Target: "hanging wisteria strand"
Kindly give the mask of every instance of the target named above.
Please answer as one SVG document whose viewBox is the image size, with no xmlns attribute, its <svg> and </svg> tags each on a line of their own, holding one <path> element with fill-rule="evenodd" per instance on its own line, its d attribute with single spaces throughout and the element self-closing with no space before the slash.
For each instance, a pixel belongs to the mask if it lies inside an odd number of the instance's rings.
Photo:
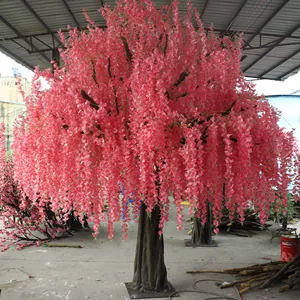
<svg viewBox="0 0 300 300">
<path fill-rule="evenodd" d="M 12 157 L 7 154 L 5 143 L 5 130 L 4 125 L 1 125 L 0 134 L 0 227 L 0 247 L 1 251 L 5 251 L 14 245 L 17 250 L 33 245 L 38 245 L 63 236 L 67 237 L 75 221 L 71 208 L 66 218 L 61 210 L 54 212 L 52 211 L 50 205 L 45 201 L 41 201 L 37 192 L 36 198 L 30 199 L 27 195 L 21 191 L 20 186 L 14 178 L 14 165 Z"/>
</svg>

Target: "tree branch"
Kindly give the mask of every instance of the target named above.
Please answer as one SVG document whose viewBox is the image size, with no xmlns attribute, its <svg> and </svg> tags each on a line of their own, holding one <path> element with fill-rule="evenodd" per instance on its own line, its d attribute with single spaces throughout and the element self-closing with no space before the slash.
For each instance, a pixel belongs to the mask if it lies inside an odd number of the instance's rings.
<svg viewBox="0 0 300 300">
<path fill-rule="evenodd" d="M 48 241 L 49 239 L 49 238 L 33 238 L 35 239 L 31 238 L 27 238 L 17 235 L 14 236 L 20 240 L 27 241 L 37 242 L 38 241 Z M 53 238 L 50 238 L 50 240 L 51 239 Z"/>
<path fill-rule="evenodd" d="M 82 91 L 80 92 L 82 97 L 86 100 L 90 102 L 90 106 L 95 109 L 98 110 L 99 110 L 99 105 L 87 94 L 84 90 L 80 90 Z"/>
<path fill-rule="evenodd" d="M 116 88 L 115 86 L 113 87 L 115 98 L 115 103 L 117 115 L 119 112 L 119 108 L 118 99 L 116 93 Z M 108 59 L 108 73 L 110 77 L 111 78 L 112 78 L 111 67 L 110 56 Z"/>
<path fill-rule="evenodd" d="M 125 37 L 121 37 L 121 39 L 123 43 L 126 53 L 127 58 L 129 62 L 132 62 L 132 55 L 129 48 L 128 43 Z"/>
<path fill-rule="evenodd" d="M 227 110 L 220 115 L 225 116 L 229 115 L 229 114 L 231 111 L 236 102 L 236 99 Z"/>
<path fill-rule="evenodd" d="M 158 48 L 163 38 L 163 34 L 160 34 L 159 40 L 156 47 L 155 48 L 155 49 Z"/>
<path fill-rule="evenodd" d="M 182 83 L 189 74 L 190 73 L 185 71 L 181 73 L 178 80 L 174 83 L 173 87 L 176 87 Z M 165 94 L 170 101 L 170 95 L 169 91 L 166 91 Z M 176 101 L 179 97 L 183 97 L 187 95 L 187 93 L 185 93 L 176 98 Z"/>
<path fill-rule="evenodd" d="M 190 73 L 185 71 L 181 73 L 178 80 L 175 82 L 174 86 L 176 86 L 176 87 L 182 83 L 186 78 L 189 74 Z"/>
<path fill-rule="evenodd" d="M 111 79 L 112 77 L 111 70 L 111 66 L 110 57 L 108 59 L 108 73 L 110 77 Z"/>
<path fill-rule="evenodd" d="M 176 101 L 177 100 L 180 98 L 182 98 L 188 96 L 188 93 L 186 92 L 176 97 Z"/>
<path fill-rule="evenodd" d="M 118 115 L 119 113 L 119 108 L 118 99 L 116 95 L 116 87 L 114 86 L 113 88 L 115 97 L 115 101 L 116 111 Z"/>
<path fill-rule="evenodd" d="M 166 34 L 166 40 L 163 52 L 164 54 L 165 57 L 166 55 L 166 53 L 168 45 L 168 34 Z"/>
<path fill-rule="evenodd" d="M 217 113 L 215 114 L 209 115 L 204 119 L 200 120 L 196 118 L 190 118 L 185 122 L 184 123 L 188 128 L 192 128 L 193 127 L 197 124 L 198 125 L 204 124 L 204 123 L 209 121 L 213 116 L 219 114 L 217 115 L 225 116 L 229 115 L 232 109 L 236 102 L 235 100 L 226 111 Z M 207 132 L 209 126 L 206 126 L 204 129 L 200 138 L 203 144 L 206 144 L 207 142 L 208 135 Z M 176 122 L 171 124 L 170 125 L 171 130 L 175 125 L 181 126 L 183 124 L 180 122 Z M 229 139 L 235 143 L 239 142 L 237 141 L 239 140 L 235 137 L 231 135 L 230 135 Z M 186 140 L 184 137 L 180 140 L 180 144 L 182 145 L 186 144 Z"/>
<path fill-rule="evenodd" d="M 267 288 L 272 283 L 279 279 L 288 269 L 294 263 L 298 260 L 300 259 L 300 252 L 297 256 L 285 265 L 284 266 L 280 271 L 264 282 L 260 287 L 262 289 Z"/>
<path fill-rule="evenodd" d="M 99 86 L 96 76 L 95 63 L 95 61 L 93 60 L 91 60 L 93 73 L 92 76 L 93 79 L 95 83 Z"/>
</svg>

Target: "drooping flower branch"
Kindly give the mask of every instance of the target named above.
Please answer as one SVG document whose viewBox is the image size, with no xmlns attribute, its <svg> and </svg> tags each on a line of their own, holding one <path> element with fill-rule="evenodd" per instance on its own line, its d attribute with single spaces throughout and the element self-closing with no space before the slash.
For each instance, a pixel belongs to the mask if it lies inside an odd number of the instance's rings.
<svg viewBox="0 0 300 300">
<path fill-rule="evenodd" d="M 72 222 L 76 221 L 72 211 L 65 214 L 60 210 L 54 212 L 51 208 L 51 202 L 40 201 L 39 192 L 34 199 L 30 199 L 20 188 L 20 186 L 14 177 L 14 166 L 12 157 L 7 157 L 5 143 L 4 126 L 2 126 L 0 136 L 0 227 L 0 247 L 1 251 L 7 250 L 10 246 L 15 245 L 18 250 L 28 246 L 40 244 L 63 236 L 67 236 L 74 227 Z"/>
</svg>

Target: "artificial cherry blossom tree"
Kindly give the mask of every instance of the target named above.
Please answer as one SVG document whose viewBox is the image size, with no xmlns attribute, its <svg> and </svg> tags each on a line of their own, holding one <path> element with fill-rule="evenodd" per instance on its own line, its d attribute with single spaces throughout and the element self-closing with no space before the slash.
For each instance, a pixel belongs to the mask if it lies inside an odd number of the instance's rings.
<svg viewBox="0 0 300 300">
<path fill-rule="evenodd" d="M 106 7 L 101 10 L 108 28 L 99 28 L 87 17 L 89 24 L 88 31 L 70 30 L 68 40 L 61 34 L 64 47 L 61 51 L 62 68 L 54 67 L 54 72 L 35 70 L 32 95 L 26 99 L 28 113 L 25 119 L 19 123 L 15 133 L 14 156 L 16 177 L 29 197 L 34 197 L 39 191 L 41 202 L 50 203 L 53 210 L 61 209 L 67 214 L 73 206 L 80 216 L 87 215 L 94 224 L 94 235 L 98 235 L 100 224 L 107 219 L 109 239 L 114 236 L 114 223 L 119 222 L 123 213 L 123 234 L 126 239 L 129 218 L 140 215 L 132 288 L 141 291 L 160 291 L 168 288 L 167 275 L 164 258 L 163 227 L 168 218 L 171 194 L 177 209 L 178 228 L 182 220 L 182 199 L 188 199 L 190 206 L 190 215 L 196 214 L 204 223 L 206 219 L 207 203 L 211 206 L 215 230 L 222 215 L 222 205 L 226 206 L 231 217 L 237 212 L 243 222 L 243 210 L 251 200 L 262 221 L 266 220 L 270 205 L 274 198 L 274 188 L 280 189 L 284 206 L 287 201 L 286 192 L 289 184 L 299 172 L 293 136 L 277 126 L 279 114 L 264 98 L 256 95 L 251 85 L 246 82 L 240 70 L 241 41 L 234 41 L 229 37 L 217 37 L 210 31 L 205 31 L 198 14 L 188 3 L 188 13 L 181 21 L 177 1 L 158 10 L 150 0 L 120 0 L 114 9 Z M 132 215 L 126 203 L 130 197 L 132 201 Z M 120 183 L 124 188 L 124 197 L 120 201 Z M 41 83 L 46 80 L 47 88 Z"/>
</svg>

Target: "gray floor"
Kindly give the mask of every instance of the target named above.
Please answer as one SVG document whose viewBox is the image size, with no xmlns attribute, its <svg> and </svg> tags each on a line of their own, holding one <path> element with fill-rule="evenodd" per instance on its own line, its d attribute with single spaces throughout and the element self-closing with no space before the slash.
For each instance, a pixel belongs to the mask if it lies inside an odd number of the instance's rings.
<svg viewBox="0 0 300 300">
<path fill-rule="evenodd" d="M 57 243 L 75 245 L 81 244 L 83 249 L 67 248 L 32 247 L 19 251 L 13 249 L 0 254 L 0 289 L 2 289 L 0 300 L 15 300 L 58 299 L 81 300 L 87 299 L 94 300 L 130 300 L 123 282 L 131 281 L 132 277 L 136 230 L 136 224 L 131 224 L 127 242 L 122 242 L 120 234 L 121 230 L 117 227 L 115 239 L 109 242 L 106 237 L 105 226 L 100 236 L 94 241 L 89 230 L 82 230 L 73 237 L 54 242 Z M 165 228 L 165 256 L 169 280 L 178 291 L 185 290 L 193 290 L 193 283 L 198 280 L 214 280 L 198 282 L 197 288 L 205 292 L 212 292 L 236 299 L 239 299 L 234 289 L 221 290 L 215 286 L 215 281 L 229 281 L 233 279 L 230 275 L 214 274 L 200 274 L 196 275 L 186 274 L 187 270 L 205 269 L 212 270 L 245 266 L 258 263 L 266 263 L 268 259 L 279 260 L 280 249 L 279 238 L 275 238 L 271 244 L 270 239 L 270 232 L 257 233 L 252 237 L 240 237 L 220 234 L 214 238 L 220 246 L 216 248 L 185 248 L 182 243 L 187 236 L 188 226 L 182 231 L 177 231 L 174 217 Z M 299 300 L 300 290 L 278 294 L 278 287 L 265 290 L 259 290 L 244 295 L 244 300 L 274 299 Z M 207 299 L 209 295 L 182 291 L 180 300 Z"/>
</svg>

